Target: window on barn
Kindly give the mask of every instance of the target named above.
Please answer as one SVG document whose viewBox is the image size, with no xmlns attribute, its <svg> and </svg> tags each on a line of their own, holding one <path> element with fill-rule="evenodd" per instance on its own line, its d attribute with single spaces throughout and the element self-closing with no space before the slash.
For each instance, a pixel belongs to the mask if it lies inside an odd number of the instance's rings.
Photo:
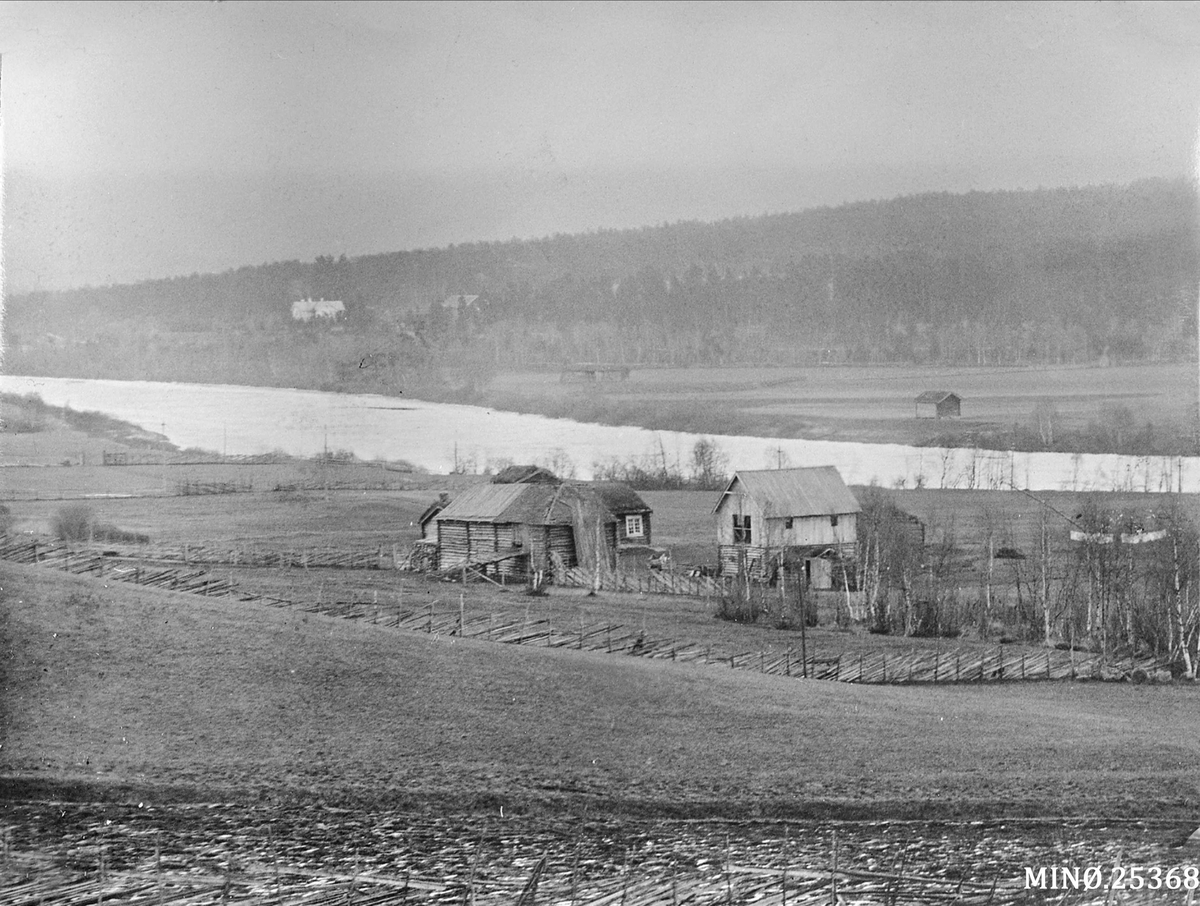
<svg viewBox="0 0 1200 906">
<path fill-rule="evenodd" d="M 741 516 L 735 513 L 733 516 L 733 543 L 738 544 L 752 544 L 751 519 L 749 515 Z"/>
<path fill-rule="evenodd" d="M 644 527 L 642 515 L 626 515 L 626 533 L 627 537 L 644 537 Z"/>
<path fill-rule="evenodd" d="M 838 515 L 831 515 L 830 519 L 831 521 L 831 527 L 835 528 L 838 527 Z"/>
</svg>

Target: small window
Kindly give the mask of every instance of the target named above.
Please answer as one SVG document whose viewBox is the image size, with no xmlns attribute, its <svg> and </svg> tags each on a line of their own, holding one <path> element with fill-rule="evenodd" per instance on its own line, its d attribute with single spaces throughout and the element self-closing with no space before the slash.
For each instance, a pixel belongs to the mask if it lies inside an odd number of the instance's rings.
<svg viewBox="0 0 1200 906">
<path fill-rule="evenodd" d="M 750 515 L 742 516 L 735 514 L 733 516 L 733 544 L 748 544 L 752 544 L 751 521 Z"/>
<path fill-rule="evenodd" d="M 626 537 L 644 537 L 644 527 L 642 515 L 626 515 Z"/>
<path fill-rule="evenodd" d="M 830 519 L 831 523 L 831 527 L 835 528 L 838 527 L 838 515 L 831 515 Z"/>
<path fill-rule="evenodd" d="M 785 520 L 785 529 L 789 530 L 793 529 L 794 525 L 794 517 L 787 517 Z"/>
</svg>

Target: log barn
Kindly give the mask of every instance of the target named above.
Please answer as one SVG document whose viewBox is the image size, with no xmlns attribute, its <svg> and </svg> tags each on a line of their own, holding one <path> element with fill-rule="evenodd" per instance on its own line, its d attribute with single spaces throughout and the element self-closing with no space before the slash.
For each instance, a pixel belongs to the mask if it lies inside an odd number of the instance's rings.
<svg viewBox="0 0 1200 906">
<path fill-rule="evenodd" d="M 437 545 L 436 569 L 447 572 L 467 565 L 488 575 L 514 576 L 536 571 L 552 573 L 556 567 L 592 566 L 601 558 L 609 568 L 615 567 L 621 550 L 650 544 L 650 510 L 637 494 L 620 484 L 572 482 L 555 484 L 536 481 L 529 483 L 479 485 L 466 490 L 434 514 L 422 528 L 424 537 Z"/>
<path fill-rule="evenodd" d="M 819 467 L 737 472 L 725 488 L 713 510 L 717 528 L 719 561 L 722 574 L 735 574 L 747 570 L 754 579 L 772 579 L 784 564 L 790 573 L 802 573 L 808 585 L 815 588 L 830 588 L 835 567 L 842 561 L 852 558 L 857 544 L 857 518 L 862 509 L 834 466 Z"/>
</svg>

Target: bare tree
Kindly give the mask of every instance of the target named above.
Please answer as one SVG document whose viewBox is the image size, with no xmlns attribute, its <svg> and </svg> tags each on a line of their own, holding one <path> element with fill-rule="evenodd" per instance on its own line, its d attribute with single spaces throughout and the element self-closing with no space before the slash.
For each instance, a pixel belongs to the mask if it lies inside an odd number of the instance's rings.
<svg viewBox="0 0 1200 906">
<path fill-rule="evenodd" d="M 691 469 L 693 482 L 701 489 L 719 489 L 726 479 L 729 466 L 729 458 L 711 438 L 703 437 L 696 441 L 692 451 Z"/>
</svg>

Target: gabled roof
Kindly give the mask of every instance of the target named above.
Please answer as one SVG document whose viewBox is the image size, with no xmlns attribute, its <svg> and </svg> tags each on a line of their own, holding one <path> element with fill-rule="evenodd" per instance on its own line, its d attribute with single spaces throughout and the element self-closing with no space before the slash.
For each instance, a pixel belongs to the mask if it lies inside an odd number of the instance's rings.
<svg viewBox="0 0 1200 906">
<path fill-rule="evenodd" d="M 475 302 L 480 297 L 476 295 L 454 294 L 446 297 L 442 304 L 443 307 L 449 309 L 457 309 L 465 307 Z"/>
<path fill-rule="evenodd" d="M 542 483 L 556 484 L 561 482 L 553 473 L 546 469 L 535 465 L 509 465 L 496 474 L 492 480 L 493 484 Z"/>
<path fill-rule="evenodd" d="M 509 522 L 518 520 L 502 518 L 507 510 L 514 505 L 524 492 L 534 486 L 524 485 L 506 485 L 484 484 L 469 488 L 452 500 L 436 517 L 440 521 L 453 520 L 491 522 Z"/>
<path fill-rule="evenodd" d="M 496 487 L 520 488 L 521 493 L 514 502 L 503 514 L 503 518 L 497 521 L 537 525 L 565 525 L 574 524 L 572 502 L 576 497 L 564 485 L 535 484 L 497 485 Z"/>
<path fill-rule="evenodd" d="M 561 485 L 539 484 L 486 484 L 473 487 L 462 493 L 435 517 L 438 521 L 462 521 L 495 523 L 499 524 L 568 525 L 573 523 L 573 506 L 587 500 L 587 492 Z"/>
<path fill-rule="evenodd" d="M 646 513 L 651 512 L 650 508 L 645 502 L 633 489 L 626 485 L 618 482 L 593 482 L 585 486 L 594 489 L 599 495 L 606 508 L 615 515 L 622 516 L 627 514 Z"/>
<path fill-rule="evenodd" d="M 528 483 L 477 485 L 466 490 L 432 517 L 440 521 L 465 521 L 504 524 L 561 525 L 574 523 L 576 511 L 589 514 L 586 519 L 600 518 L 607 523 L 626 513 L 647 513 L 651 510 L 640 497 L 630 489 L 617 483 L 595 483 L 580 482 L 567 484 Z"/>
<path fill-rule="evenodd" d="M 836 468 L 832 466 L 737 472 L 726 487 L 713 510 L 715 514 L 738 483 L 743 494 L 752 498 L 773 517 L 856 514 L 862 510 L 857 500 L 844 483 Z"/>
<path fill-rule="evenodd" d="M 951 397 L 956 399 L 960 399 L 957 394 L 949 391 L 939 390 L 929 390 L 920 394 L 916 399 L 916 403 L 930 403 L 935 404 L 940 403 Z"/>
<path fill-rule="evenodd" d="M 423 527 L 435 516 L 443 510 L 448 504 L 450 500 L 449 496 L 443 492 L 438 500 L 429 505 L 418 518 L 417 524 Z"/>
</svg>

